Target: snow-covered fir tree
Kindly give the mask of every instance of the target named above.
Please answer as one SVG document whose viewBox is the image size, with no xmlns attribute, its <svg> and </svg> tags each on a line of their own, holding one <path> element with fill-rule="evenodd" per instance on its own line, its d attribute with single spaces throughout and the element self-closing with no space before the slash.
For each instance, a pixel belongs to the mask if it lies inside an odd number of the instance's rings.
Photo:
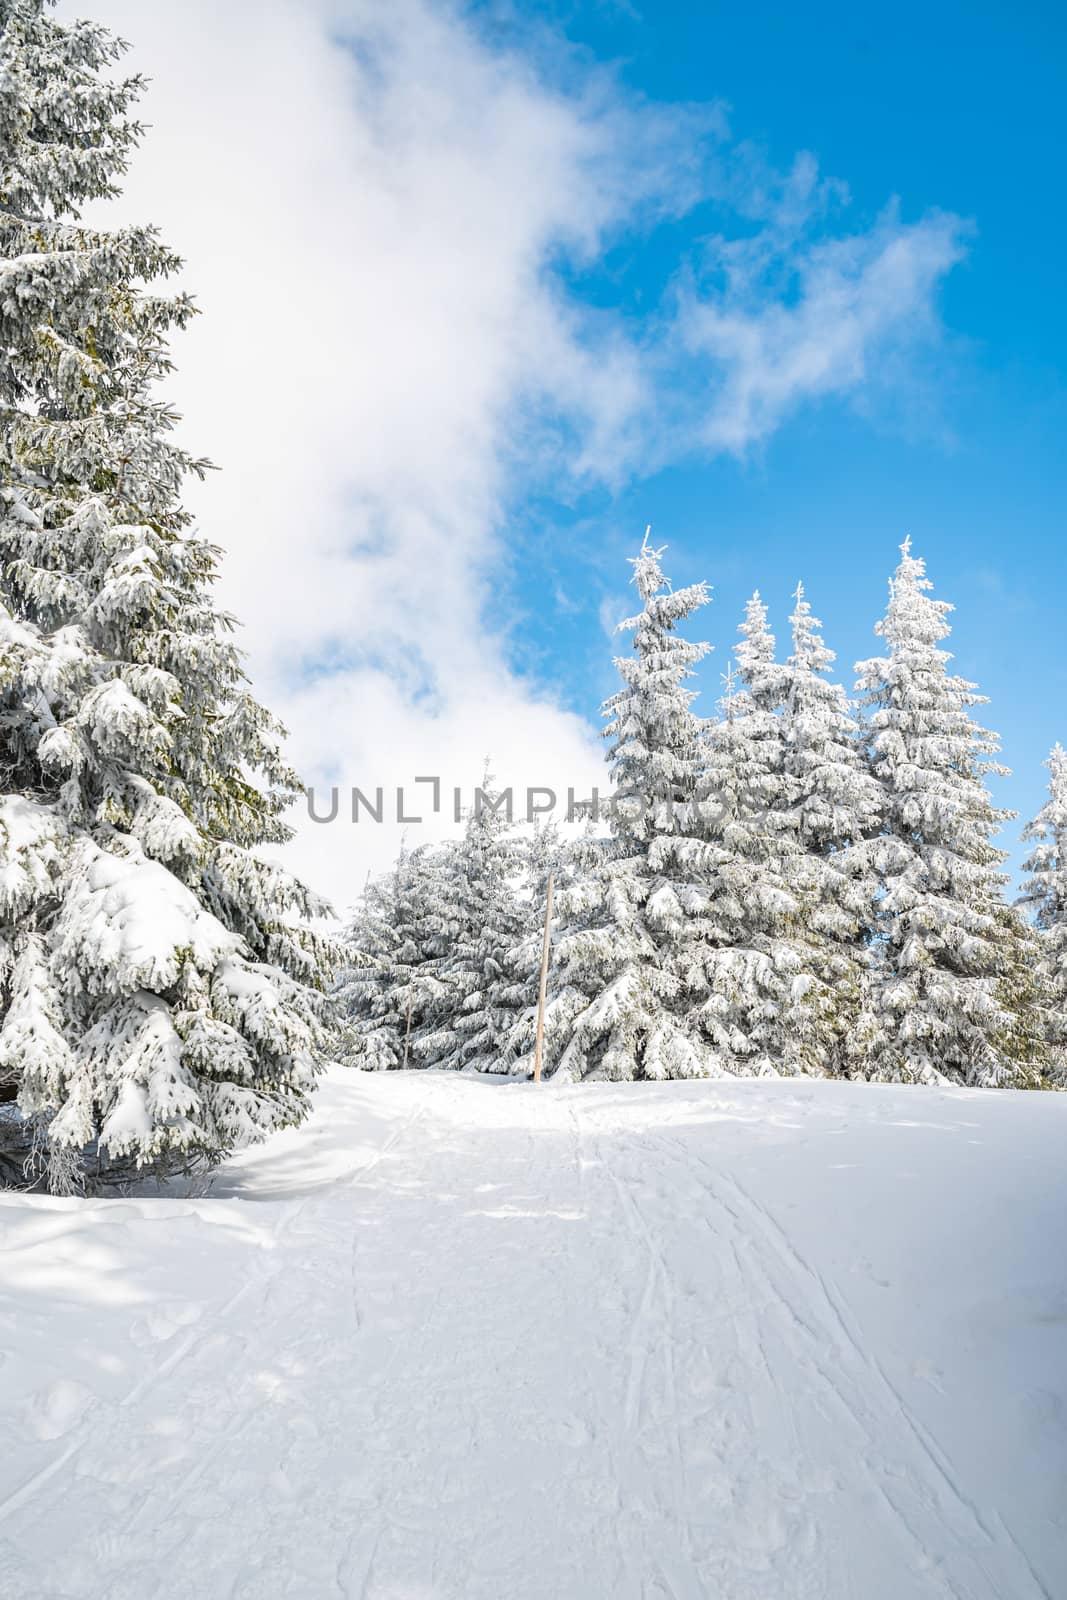
<svg viewBox="0 0 1067 1600">
<path fill-rule="evenodd" d="M 407 1066 L 410 1053 L 410 1039 L 414 1017 L 415 983 L 422 968 L 434 960 L 424 938 L 423 915 L 426 848 L 410 851 L 405 846 L 392 870 L 378 878 L 369 880 L 345 935 L 344 958 L 333 992 L 334 1003 L 343 1019 L 344 1046 L 354 1064 L 368 1070 L 388 1070 Z"/>
<path fill-rule="evenodd" d="M 1043 1034 L 1049 1050 L 1051 1072 L 1061 1082 L 1067 1081 L 1067 753 L 1057 742 L 1046 762 L 1050 774 L 1048 799 L 1022 834 L 1033 846 L 1022 867 L 1028 875 L 1020 900 L 1033 916 L 1040 943 L 1040 1003 L 1044 1020 Z"/>
<path fill-rule="evenodd" d="M 521 1058 L 532 1045 L 548 874 L 560 890 L 571 880 L 573 849 L 554 822 L 540 823 L 527 838 L 511 833 L 497 793 L 489 786 L 482 804 L 469 814 L 463 838 L 403 852 L 392 870 L 368 884 L 345 937 L 351 963 L 342 969 L 334 991 L 351 1064 L 372 1070 L 412 1067 L 466 1067 L 503 1073 L 526 1070 Z"/>
<path fill-rule="evenodd" d="M 530 904 L 530 922 L 540 925 L 545 903 L 549 876 L 553 879 L 556 890 L 563 891 L 574 876 L 574 844 L 563 836 L 558 823 L 537 818 L 529 835 L 519 840 L 519 845 L 524 893 Z"/>
<path fill-rule="evenodd" d="M 797 851 L 787 862 L 787 875 L 798 905 L 812 982 L 805 998 L 813 1026 L 811 1066 L 839 1076 L 854 1069 L 858 1019 L 871 963 L 879 884 L 874 862 L 881 811 L 881 789 L 869 769 L 860 724 L 844 689 L 826 677 L 836 657 L 824 642 L 800 583 L 791 617 L 792 651 L 787 660 L 783 714 L 785 797 L 790 810 Z"/>
<path fill-rule="evenodd" d="M 632 565 L 642 611 L 619 627 L 633 633 L 633 654 L 615 661 L 625 686 L 604 704 L 614 796 L 609 839 L 585 841 L 577 857 L 576 881 L 560 895 L 550 1001 L 546 1015 L 545 1069 L 572 1078 L 669 1078 L 701 1075 L 710 1070 L 703 1052 L 686 1027 L 684 1001 L 689 944 L 697 937 L 704 897 L 696 882 L 702 846 L 693 829 L 703 743 L 688 682 L 708 646 L 680 639 L 675 628 L 710 597 L 704 582 L 671 591 L 647 535 Z"/>
<path fill-rule="evenodd" d="M 181 264 L 148 226 L 103 231 L 79 220 L 82 205 L 113 194 L 141 130 L 131 116 L 141 82 L 110 77 L 122 47 L 90 22 L 58 23 L 45 0 L 0 0 L 0 760 L 0 1082 L 17 1102 L 44 1168 L 81 1167 L 166 1166 L 231 1150 L 303 1115 L 316 1064 L 324 948 L 305 923 L 327 908 L 257 850 L 288 837 L 282 814 L 300 787 L 279 753 L 280 728 L 249 694 L 231 634 L 234 622 L 211 602 L 217 550 L 191 534 L 179 497 L 184 477 L 204 468 L 173 441 L 174 417 L 156 390 L 170 368 L 167 337 L 193 314 L 190 299 L 159 287 Z"/>
<path fill-rule="evenodd" d="M 710 728 L 702 778 L 700 811 L 705 846 L 704 862 L 707 903 L 699 946 L 699 980 L 691 983 L 695 997 L 689 1018 L 694 1033 L 704 1039 L 718 1071 L 745 1074 L 793 1073 L 825 1070 L 825 1042 L 816 1026 L 819 1012 L 813 997 L 812 935 L 806 925 L 796 865 L 799 851 L 787 777 L 784 702 L 789 678 L 777 658 L 765 606 L 757 592 L 748 603 L 735 652 L 737 668 L 729 672 L 719 720 Z"/>
<path fill-rule="evenodd" d="M 501 1070 L 521 999 L 508 965 L 524 924 L 517 889 L 522 860 L 513 827 L 505 809 L 506 800 L 486 772 L 466 822 L 463 835 L 451 852 L 452 886 L 446 913 L 453 919 L 446 951 L 434 971 L 434 993 L 416 1037 L 416 1055 L 421 1066 L 445 1070 L 474 1067 L 484 1070 Z"/>
<path fill-rule="evenodd" d="M 441 975 L 467 925 L 463 905 L 460 841 L 448 839 L 413 850 L 409 855 L 405 889 L 411 945 L 410 962 L 394 968 L 391 1001 L 399 1016 L 403 1018 L 403 1045 L 400 1061 L 402 1067 L 426 1066 L 422 1042 L 439 1031 L 443 1017 L 447 1016 L 456 990 Z"/>
<path fill-rule="evenodd" d="M 932 598 L 923 562 L 912 555 L 907 539 L 890 590 L 888 610 L 875 629 L 885 642 L 886 655 L 857 665 L 869 715 L 873 773 L 881 788 L 883 831 L 876 853 L 882 886 L 878 939 L 879 965 L 870 989 L 868 1014 L 862 1031 L 870 1075 L 882 1078 L 992 1085 L 1030 1081 L 1032 1069 L 1020 1052 L 1018 1018 L 1002 985 L 1003 974 L 1026 965 L 1020 946 L 1026 932 L 1004 903 L 1003 853 L 992 839 L 1010 813 L 994 807 L 985 777 L 1006 772 L 994 759 L 998 740 L 974 721 L 970 708 L 986 702 L 973 685 L 949 673 L 950 654 L 939 646 L 949 633 L 949 604 Z"/>
<path fill-rule="evenodd" d="M 500 986 L 500 1004 L 512 1015 L 503 1053 L 489 1069 L 526 1074 L 532 1069 L 549 878 L 553 886 L 553 916 L 549 935 L 558 934 L 558 909 L 575 877 L 582 845 L 564 838 L 556 822 L 538 819 L 531 834 L 519 840 L 522 865 L 522 887 L 519 899 L 521 925 L 517 941 L 506 955 Z"/>
</svg>

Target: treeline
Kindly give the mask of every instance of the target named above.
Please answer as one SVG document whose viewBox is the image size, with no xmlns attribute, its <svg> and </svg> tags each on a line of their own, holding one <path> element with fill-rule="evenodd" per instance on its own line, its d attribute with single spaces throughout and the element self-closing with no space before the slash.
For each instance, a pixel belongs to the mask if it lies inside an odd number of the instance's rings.
<svg viewBox="0 0 1067 1600">
<path fill-rule="evenodd" d="M 1029 1087 L 1063 1084 L 1067 1059 L 1067 755 L 1053 751 L 1049 801 L 1023 835 L 1034 841 L 1022 903 L 1010 904 L 997 833 L 1012 814 L 994 807 L 985 779 L 1000 772 L 997 740 L 972 715 L 985 698 L 949 670 L 947 613 L 906 540 L 878 633 L 884 653 L 858 665 L 858 701 L 828 676 L 834 659 L 798 586 L 788 655 L 781 661 L 758 593 L 748 604 L 717 716 L 698 717 L 689 680 L 708 646 L 683 639 L 676 629 L 709 599 L 705 583 L 672 591 L 647 537 L 632 565 L 641 610 L 626 623 L 633 648 L 615 662 L 623 685 L 604 705 L 612 794 L 606 827 L 565 839 L 551 823 L 525 838 L 509 825 L 493 794 L 472 809 L 461 838 L 404 852 L 391 871 L 369 886 L 349 932 L 350 962 L 336 991 L 351 1061 L 371 1070 L 408 1067 L 526 1073 L 531 1070 L 547 880 L 556 884 L 544 1037 L 544 1071 L 566 1077 L 623 1079 L 772 1074 Z"/>
</svg>

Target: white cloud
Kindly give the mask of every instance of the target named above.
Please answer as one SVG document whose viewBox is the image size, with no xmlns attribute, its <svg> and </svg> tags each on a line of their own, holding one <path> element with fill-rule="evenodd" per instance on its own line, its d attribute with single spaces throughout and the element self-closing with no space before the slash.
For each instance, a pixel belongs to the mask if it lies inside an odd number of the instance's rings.
<svg viewBox="0 0 1067 1600">
<path fill-rule="evenodd" d="M 153 76 L 144 114 L 153 127 L 130 173 L 123 210 L 154 219 L 188 259 L 188 276 L 204 315 L 181 344 L 173 387 L 187 439 L 223 465 L 194 500 L 205 530 L 226 548 L 221 596 L 242 617 L 255 685 L 292 728 L 294 758 L 310 782 L 393 786 L 420 772 L 472 787 L 487 752 L 509 782 L 593 782 L 602 761 L 594 732 L 511 675 L 484 615 L 519 414 L 530 432 L 546 408 L 567 412 L 587 450 L 609 442 L 635 405 L 641 379 L 632 352 L 616 340 L 594 351 L 546 269 L 547 254 L 564 243 L 588 253 L 623 201 L 605 180 L 605 114 L 566 102 L 534 83 L 520 61 L 491 57 L 462 25 L 418 2 L 347 6 L 340 14 L 306 3 L 219 6 L 206 0 L 147 8 L 133 0 L 98 0 L 96 15 L 136 42 L 132 63 Z M 396 846 L 395 829 L 303 828 L 297 864 L 342 902 Z"/>
<path fill-rule="evenodd" d="M 902 376 L 902 358 L 939 339 L 936 293 L 943 276 L 962 258 L 964 227 L 956 216 L 932 212 L 913 224 L 902 223 L 897 205 L 890 205 L 872 228 L 834 238 L 812 237 L 812 227 L 848 197 L 842 185 L 821 180 L 812 157 L 802 155 L 775 194 L 755 181 L 748 215 L 762 218 L 762 225 L 752 237 L 713 240 L 707 251 L 705 284 L 685 283 L 679 293 L 677 332 L 689 353 L 698 357 L 704 369 L 704 404 L 697 428 L 704 446 L 740 453 L 769 435 L 804 402 L 830 396 L 850 396 L 888 385 Z"/>
<path fill-rule="evenodd" d="M 605 74 L 564 93 L 537 76 L 531 58 L 491 50 L 456 10 L 432 0 L 166 0 L 93 0 L 93 16 L 134 41 L 133 64 L 153 79 L 143 113 L 151 128 L 131 171 L 121 212 L 154 221 L 188 260 L 188 282 L 205 314 L 178 346 L 173 392 L 189 448 L 210 454 L 224 469 L 191 498 L 205 533 L 226 549 L 220 596 L 242 619 L 256 690 L 291 726 L 293 760 L 322 794 L 332 782 L 390 789 L 423 772 L 472 787 L 487 753 L 506 782 L 589 786 L 602 776 L 597 732 L 509 670 L 491 588 L 515 487 L 555 471 L 614 481 L 653 449 L 665 457 L 695 441 L 736 450 L 764 435 L 802 398 L 858 387 L 886 336 L 931 320 L 935 281 L 955 257 L 949 223 L 904 227 L 890 214 L 871 233 L 817 247 L 797 243 L 818 181 L 776 187 L 766 204 L 748 153 L 731 157 L 719 113 L 654 107 L 632 100 Z M 682 213 L 711 187 L 751 215 L 773 210 L 758 245 L 720 247 L 727 288 L 683 290 L 675 330 L 635 333 L 621 320 L 589 312 L 552 268 L 561 251 L 592 264 L 621 226 Z M 343 905 L 396 848 L 398 829 L 301 826 L 293 863 Z M 680 333 L 704 368 L 696 390 L 670 394 Z M 801 293 L 782 296 L 769 263 L 791 259 Z M 704 169 L 708 140 L 720 140 L 715 176 Z"/>
</svg>

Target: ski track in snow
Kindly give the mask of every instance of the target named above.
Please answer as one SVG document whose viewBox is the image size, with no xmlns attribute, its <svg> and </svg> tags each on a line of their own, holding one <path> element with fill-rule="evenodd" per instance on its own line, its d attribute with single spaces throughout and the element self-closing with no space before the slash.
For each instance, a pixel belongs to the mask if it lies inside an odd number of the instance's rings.
<svg viewBox="0 0 1067 1600">
<path fill-rule="evenodd" d="M 172 1194 L 86 1203 L 7 1195 L 0 1200 L 0 1597 L 4 1600 L 671 1600 L 1053 1600 L 1067 1563 L 1063 1484 L 1067 1467 L 1067 1307 L 1061 1266 L 1067 1097 L 755 1082 L 553 1087 L 418 1074 L 332 1073 L 310 1124 L 232 1162 L 205 1199 Z"/>
</svg>

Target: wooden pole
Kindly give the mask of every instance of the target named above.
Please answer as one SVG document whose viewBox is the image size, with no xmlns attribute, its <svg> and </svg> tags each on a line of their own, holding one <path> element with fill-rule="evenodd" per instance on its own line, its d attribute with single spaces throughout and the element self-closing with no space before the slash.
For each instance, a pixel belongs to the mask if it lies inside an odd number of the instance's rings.
<svg viewBox="0 0 1067 1600">
<path fill-rule="evenodd" d="M 414 992 L 413 987 L 409 993 L 409 998 L 407 1010 L 406 1026 L 403 1061 L 403 1069 L 406 1070 L 408 1065 L 409 1047 L 413 1008 Z"/>
<path fill-rule="evenodd" d="M 534 1083 L 541 1082 L 544 1029 L 544 1021 L 550 948 L 550 932 L 553 898 L 554 874 L 550 872 L 547 880 L 546 893 L 546 904 L 540 974 L 535 1050 Z"/>
</svg>

